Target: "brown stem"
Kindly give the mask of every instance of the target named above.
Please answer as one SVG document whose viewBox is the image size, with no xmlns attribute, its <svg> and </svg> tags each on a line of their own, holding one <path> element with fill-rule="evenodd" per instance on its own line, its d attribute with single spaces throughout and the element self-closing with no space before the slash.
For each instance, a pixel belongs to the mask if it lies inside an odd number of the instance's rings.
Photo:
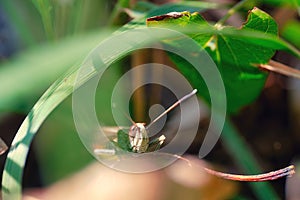
<svg viewBox="0 0 300 200">
<path fill-rule="evenodd" d="M 208 171 L 208 173 L 221 178 L 231 180 L 240 181 L 257 182 L 274 180 L 280 178 L 287 176 L 291 176 L 291 175 L 295 174 L 295 169 L 294 165 L 293 165 L 288 166 L 288 167 L 274 171 L 262 174 L 254 175 L 246 175 L 230 174 L 221 172 L 206 168 L 204 168 L 207 173 Z"/>
<path fill-rule="evenodd" d="M 269 60 L 271 61 L 267 64 L 260 64 L 259 67 L 267 70 L 281 74 L 292 77 L 300 79 L 300 70 L 296 69 L 291 67 L 275 61 L 273 60 Z"/>
</svg>

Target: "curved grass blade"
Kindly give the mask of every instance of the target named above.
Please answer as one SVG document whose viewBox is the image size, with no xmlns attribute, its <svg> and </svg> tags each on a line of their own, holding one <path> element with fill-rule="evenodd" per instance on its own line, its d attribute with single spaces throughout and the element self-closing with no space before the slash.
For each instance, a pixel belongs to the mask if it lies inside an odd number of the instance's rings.
<svg viewBox="0 0 300 200">
<path fill-rule="evenodd" d="M 67 97 L 73 92 L 73 85 L 77 74 L 77 70 L 80 65 L 75 65 L 64 75 L 57 80 L 52 85 L 42 96 L 34 106 L 23 122 L 16 135 L 12 143 L 6 160 L 5 167 L 3 172 L 2 185 L 2 195 L 3 199 L 21 199 L 22 195 L 21 187 L 23 171 L 25 164 L 26 158 L 33 138 L 37 132 L 41 125 L 51 112 Z M 87 74 L 86 81 L 94 74 Z M 103 35 L 107 36 L 107 32 Z M 100 33 L 99 37 L 101 40 L 101 35 Z"/>
<path fill-rule="evenodd" d="M 77 62 L 83 60 L 88 53 L 101 39 L 110 35 L 112 31 L 105 32 L 98 30 L 83 34 L 71 37 L 65 38 L 54 44 L 52 43 L 42 44 L 21 53 L 8 62 L 1 64 L 0 71 L 0 111 L 10 111 L 27 112 L 33 107 L 33 99 L 37 99 L 41 96 L 36 96 L 46 90 L 57 78 L 63 74 L 73 65 Z"/>
<path fill-rule="evenodd" d="M 78 89 L 73 87 L 79 87 L 96 75 L 107 65 L 126 55 L 137 48 L 140 44 L 145 44 L 145 40 L 141 40 L 134 45 L 125 46 L 121 48 L 107 48 L 106 51 L 101 51 L 104 49 L 96 48 L 87 58 L 84 63 L 88 63 L 89 68 L 80 74 L 80 80 L 77 81 L 75 86 L 75 81 L 77 78 L 77 73 L 78 65 L 74 66 L 68 73 L 57 80 L 45 93 L 38 101 L 25 119 L 17 133 L 12 143 L 10 150 L 8 154 L 3 173 L 2 185 L 3 195 L 3 199 L 21 199 L 21 186 L 23 170 L 24 168 L 26 159 L 32 139 L 35 135 L 43 122 L 52 111 L 69 95 L 76 89 Z M 163 35 L 164 39 L 173 36 Z M 107 46 L 109 44 L 104 43 L 103 46 Z M 93 62 L 86 62 L 86 60 L 91 61 Z M 98 58 L 102 59 L 100 62 Z"/>
<path fill-rule="evenodd" d="M 29 149 L 32 140 L 39 128 L 43 122 L 47 117 L 68 95 L 72 93 L 73 89 L 73 83 L 75 79 L 75 74 L 77 67 L 74 67 L 67 75 L 61 78 L 54 83 L 45 93 L 36 104 L 27 116 L 23 122 L 16 135 L 13 141 L 5 163 L 5 168 L 3 172 L 2 187 L 2 194 L 3 199 L 21 199 L 21 187 L 23 171 L 26 159 Z"/>
<path fill-rule="evenodd" d="M 35 105 L 23 122 L 16 135 L 13 141 L 5 164 L 5 168 L 3 172 L 2 185 L 2 191 L 3 199 L 22 199 L 22 189 L 21 187 L 23 171 L 25 164 L 26 159 L 30 146 L 31 142 L 41 125 L 48 116 L 67 96 L 71 94 L 74 88 L 74 83 L 77 73 L 78 66 L 74 66 L 69 72 L 60 78 L 55 82 L 52 85 L 44 94 Z M 126 49 L 118 52 L 112 56 L 110 55 L 106 55 L 106 58 L 103 58 L 107 64 L 119 58 L 130 50 Z M 95 74 L 97 70 L 93 68 L 93 71 L 87 72 L 86 76 L 81 79 L 82 81 L 79 85 L 84 83 L 91 78 Z M 142 19 L 142 24 L 144 21 Z"/>
</svg>

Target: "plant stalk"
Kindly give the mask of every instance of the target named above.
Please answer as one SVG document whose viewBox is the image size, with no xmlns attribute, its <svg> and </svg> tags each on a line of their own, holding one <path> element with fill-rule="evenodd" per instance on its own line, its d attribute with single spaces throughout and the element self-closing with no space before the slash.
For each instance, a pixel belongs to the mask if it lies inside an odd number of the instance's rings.
<svg viewBox="0 0 300 200">
<path fill-rule="evenodd" d="M 265 69 L 269 71 L 275 72 L 280 74 L 292 77 L 299 79 L 300 79 L 300 70 L 296 69 L 286 65 L 279 62 L 273 61 L 275 60 L 270 60 L 268 64 L 260 64 L 259 66 L 260 68 Z"/>
<path fill-rule="evenodd" d="M 216 27 L 220 27 L 220 26 L 224 25 L 224 24 L 228 19 L 229 18 L 240 9 L 244 6 L 244 4 L 248 2 L 248 0 L 243 0 L 241 1 L 236 4 L 230 9 L 228 11 L 215 25 Z"/>
</svg>

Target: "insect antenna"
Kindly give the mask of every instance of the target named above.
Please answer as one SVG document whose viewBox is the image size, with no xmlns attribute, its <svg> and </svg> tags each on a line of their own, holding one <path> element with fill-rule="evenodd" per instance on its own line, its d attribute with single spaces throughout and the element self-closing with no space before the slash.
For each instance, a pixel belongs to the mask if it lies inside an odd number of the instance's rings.
<svg viewBox="0 0 300 200">
<path fill-rule="evenodd" d="M 197 89 L 194 89 L 192 92 L 184 96 L 176 102 L 166 110 L 162 113 L 156 118 L 148 125 L 147 125 L 146 129 L 149 129 L 149 127 L 159 120 L 162 117 L 177 106 L 184 101 L 194 95 L 197 91 Z"/>
</svg>

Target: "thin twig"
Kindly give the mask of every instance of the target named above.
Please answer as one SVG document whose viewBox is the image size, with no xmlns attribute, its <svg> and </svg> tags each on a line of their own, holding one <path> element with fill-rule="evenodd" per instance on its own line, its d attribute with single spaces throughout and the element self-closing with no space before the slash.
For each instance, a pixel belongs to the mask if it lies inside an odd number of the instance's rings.
<svg viewBox="0 0 300 200">
<path fill-rule="evenodd" d="M 281 74 L 292 77 L 300 79 L 300 70 L 296 69 L 281 63 L 277 62 L 273 60 L 270 60 L 268 64 L 263 64 L 257 65 L 261 68 L 264 69 Z"/>
<path fill-rule="evenodd" d="M 274 180 L 280 178 L 287 176 L 291 176 L 291 175 L 295 174 L 295 169 L 294 165 L 293 165 L 288 166 L 288 167 L 274 171 L 262 174 L 254 175 L 246 175 L 230 174 L 216 171 L 211 169 L 205 168 L 204 168 L 207 173 L 208 171 L 208 173 L 221 178 L 226 179 L 238 181 L 257 182 Z"/>
</svg>

